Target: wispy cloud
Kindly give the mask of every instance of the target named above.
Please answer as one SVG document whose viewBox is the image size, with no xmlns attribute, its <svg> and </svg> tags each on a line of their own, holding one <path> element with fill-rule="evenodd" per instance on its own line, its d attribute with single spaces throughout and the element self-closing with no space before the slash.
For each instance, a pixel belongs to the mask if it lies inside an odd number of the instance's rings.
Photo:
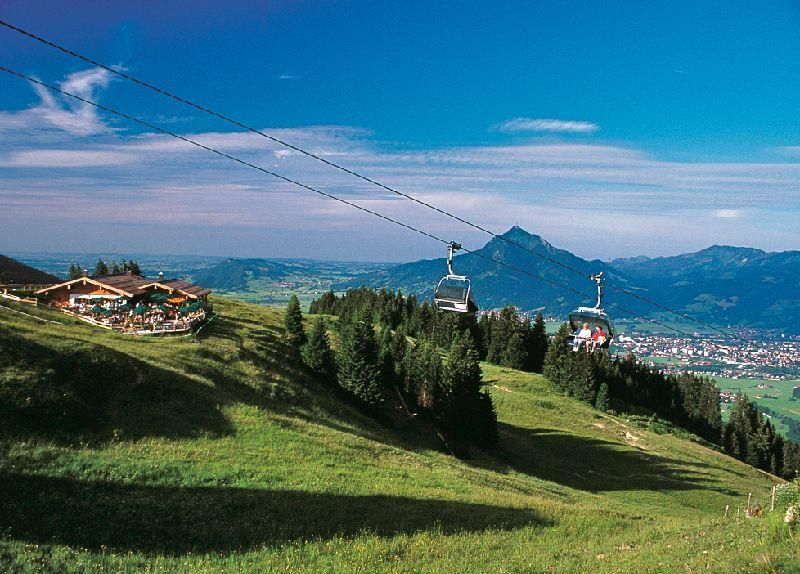
<svg viewBox="0 0 800 574">
<path fill-rule="evenodd" d="M 32 84 L 33 89 L 39 98 L 38 104 L 25 110 L 0 113 L 0 132 L 5 131 L 31 129 L 57 129 L 76 136 L 86 136 L 109 132 L 110 128 L 97 113 L 97 109 L 93 106 L 68 97 L 56 94 L 37 84 Z M 106 70 L 97 68 L 72 73 L 58 84 L 63 90 L 90 100 L 95 100 L 98 91 L 107 87 L 112 80 L 112 74 Z"/>
<path fill-rule="evenodd" d="M 136 158 L 130 154 L 103 150 L 75 150 L 53 149 L 32 149 L 12 152 L 0 157 L 0 167 L 19 168 L 78 168 L 108 166 L 119 166 L 133 162 Z"/>
<path fill-rule="evenodd" d="M 290 74 L 282 74 L 277 76 L 278 81 L 279 80 L 294 80 L 299 79 L 295 76 Z"/>
<path fill-rule="evenodd" d="M 554 119 L 547 118 L 541 119 L 522 117 L 518 117 L 496 124 L 493 128 L 497 131 L 508 133 L 541 132 L 559 133 L 590 134 L 599 130 L 600 126 L 594 122 Z"/>
<path fill-rule="evenodd" d="M 714 211 L 714 217 L 722 219 L 737 219 L 742 217 L 742 211 L 735 209 L 719 209 Z"/>
<path fill-rule="evenodd" d="M 501 232 L 515 222 L 585 256 L 656 255 L 704 247 L 712 243 L 754 244 L 761 248 L 800 249 L 794 222 L 800 214 L 800 163 L 723 163 L 663 161 L 632 147 L 551 138 L 512 145 L 492 145 L 426 149 L 382 148 L 366 130 L 339 126 L 313 126 L 265 131 L 387 184 Z M 31 129 L 23 136 L 11 131 L 0 131 L 0 167 L 25 169 L 0 169 L 0 227 L 11 237 L 40 237 L 38 245 L 25 245 L 26 249 L 51 248 L 55 232 L 66 238 L 76 225 L 97 230 L 97 242 L 108 241 L 109 232 L 154 252 L 184 239 L 192 251 L 275 254 L 275 241 L 285 241 L 287 254 L 323 257 L 335 252 L 362 258 L 411 258 L 438 254 L 437 248 L 420 238 L 343 205 L 160 134 L 62 129 L 26 111 L 0 113 L 0 124 L 8 126 L 15 122 Z M 485 237 L 422 207 L 367 184 L 253 134 L 238 132 L 191 133 L 192 139 L 432 232 L 464 241 L 472 247 L 485 241 Z M 74 89 L 97 90 L 104 83 L 99 77 L 76 76 Z M 64 103 L 42 99 L 36 107 L 75 113 Z M 50 135 L 43 142 L 37 134 L 43 131 Z"/>
</svg>

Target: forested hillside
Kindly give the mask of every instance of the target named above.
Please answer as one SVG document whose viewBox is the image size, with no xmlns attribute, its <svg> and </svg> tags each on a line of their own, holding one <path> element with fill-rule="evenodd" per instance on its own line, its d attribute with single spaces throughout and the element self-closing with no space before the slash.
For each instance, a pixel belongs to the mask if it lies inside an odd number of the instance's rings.
<svg viewBox="0 0 800 574">
<path fill-rule="evenodd" d="M 44 323 L 0 308 L 1 386 L 5 408 L 19 417 L 4 417 L 0 455 L 0 570 L 17 572 L 76 571 L 220 572 L 319 571 L 421 572 L 448 571 L 668 572 L 681 571 L 752 572 L 793 571 L 800 563 L 796 542 L 778 512 L 748 520 L 742 515 L 750 492 L 754 503 L 768 506 L 770 490 L 779 480 L 707 447 L 684 431 L 648 417 L 611 415 L 568 396 L 540 375 L 482 363 L 483 389 L 493 398 L 498 420 L 497 446 L 471 449 L 468 458 L 453 457 L 428 423 L 394 403 L 391 416 L 377 419 L 293 360 L 292 342 L 285 338 L 283 311 L 218 299 L 213 303 L 220 316 L 195 338 L 143 339 L 99 331 L 42 309 L 32 313 L 64 324 Z M 315 319 L 304 323 L 309 335 Z"/>
</svg>

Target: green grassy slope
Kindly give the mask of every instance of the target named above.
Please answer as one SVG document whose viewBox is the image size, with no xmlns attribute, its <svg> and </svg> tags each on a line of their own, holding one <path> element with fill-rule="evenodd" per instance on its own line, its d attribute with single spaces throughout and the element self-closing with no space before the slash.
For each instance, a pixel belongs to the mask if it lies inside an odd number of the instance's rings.
<svg viewBox="0 0 800 574">
<path fill-rule="evenodd" d="M 0 445 L 0 569 L 4 572 L 296 572 L 558 572 L 793 571 L 800 563 L 796 540 L 774 518 L 736 519 L 750 491 L 763 504 L 775 479 L 687 439 L 656 434 L 623 418 L 608 416 L 559 395 L 543 377 L 485 365 L 484 378 L 496 402 L 500 423 L 500 449 L 462 461 L 443 453 L 437 440 L 412 419 L 399 419 L 391 430 L 359 414 L 321 385 L 288 366 L 280 335 L 280 310 L 223 300 L 214 301 L 220 316 L 198 339 L 134 339 L 75 324 L 54 325 L 0 310 L 0 358 L 15 355 L 19 367 L 3 370 L 0 387 L 21 389 L 48 378 L 47 365 L 25 359 L 29 346 L 50 359 L 80 364 L 108 387 L 96 411 L 91 436 L 29 424 L 6 429 Z M 75 387 L 76 402 L 97 387 Z M 106 377 L 101 357 L 111 357 L 115 366 Z M 64 321 L 61 316 L 38 310 L 43 317 Z"/>
</svg>

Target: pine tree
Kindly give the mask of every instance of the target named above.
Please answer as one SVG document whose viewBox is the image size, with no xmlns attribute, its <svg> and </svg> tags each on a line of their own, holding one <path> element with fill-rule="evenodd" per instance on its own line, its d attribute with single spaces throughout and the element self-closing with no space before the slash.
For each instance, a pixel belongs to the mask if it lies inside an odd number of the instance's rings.
<svg viewBox="0 0 800 574">
<path fill-rule="evenodd" d="M 387 323 L 382 327 L 379 342 L 379 352 L 381 367 L 381 373 L 384 383 L 393 385 L 395 376 L 395 361 L 393 353 L 393 337 L 391 329 Z"/>
<path fill-rule="evenodd" d="M 444 363 L 443 390 L 441 413 L 441 424 L 448 434 L 459 440 L 471 440 L 483 445 L 495 444 L 497 437 L 497 421 L 490 395 L 480 391 L 482 376 L 478 353 L 472 344 L 471 339 L 465 332 L 454 339 Z"/>
<path fill-rule="evenodd" d="M 548 349 L 548 338 L 545 323 L 541 313 L 538 313 L 535 317 L 531 331 L 529 335 L 528 354 L 528 367 L 531 372 L 542 373 L 546 354 Z"/>
<path fill-rule="evenodd" d="M 401 382 L 405 380 L 405 360 L 408 349 L 408 342 L 402 324 L 393 335 L 392 339 L 391 352 L 393 359 L 395 371 L 393 380 Z"/>
<path fill-rule="evenodd" d="M 595 401 L 595 407 L 599 410 L 604 411 L 608 411 L 609 407 L 609 392 L 607 383 L 603 382 L 600 386 Z"/>
<path fill-rule="evenodd" d="M 71 263 L 68 270 L 68 275 L 70 280 L 77 279 L 83 276 L 82 268 L 76 263 Z"/>
<path fill-rule="evenodd" d="M 123 269 L 117 261 L 112 261 L 110 272 L 112 274 L 117 274 L 121 273 Z"/>
<path fill-rule="evenodd" d="M 94 271 L 94 275 L 98 276 L 109 275 L 109 270 L 108 265 L 102 259 L 98 259 Z"/>
<path fill-rule="evenodd" d="M 545 362 L 543 370 L 543 375 L 552 382 L 564 390 L 567 390 L 567 365 L 573 354 L 566 343 L 571 331 L 568 324 L 564 323 L 560 327 L 555 337 L 549 347 L 545 357 Z"/>
<path fill-rule="evenodd" d="M 313 323 L 307 341 L 301 350 L 301 356 L 304 364 L 315 374 L 327 382 L 335 381 L 336 369 L 335 361 L 328 337 L 326 321 L 321 317 L 317 317 Z"/>
<path fill-rule="evenodd" d="M 139 264 L 133 260 L 123 261 L 123 272 L 129 272 L 133 275 L 141 276 L 142 274 Z"/>
<path fill-rule="evenodd" d="M 522 332 L 518 331 L 513 334 L 510 338 L 503 353 L 501 363 L 504 366 L 515 369 L 522 370 L 527 365 L 528 355 L 525 342 L 525 338 Z"/>
<path fill-rule="evenodd" d="M 303 328 L 302 319 L 302 314 L 299 301 L 296 295 L 292 295 L 284 313 L 284 337 L 288 344 L 298 352 L 306 342 L 307 338 Z"/>
<path fill-rule="evenodd" d="M 339 385 L 366 406 L 372 408 L 376 407 L 382 402 L 381 369 L 378 346 L 375 337 L 371 313 L 363 312 L 353 316 L 341 329 L 341 339 L 336 355 Z"/>
<path fill-rule="evenodd" d="M 418 406 L 434 416 L 438 415 L 444 392 L 442 385 L 442 361 L 437 347 L 427 339 L 421 339 L 415 347 L 406 353 L 405 368 L 405 388 L 407 393 L 413 397 Z"/>
</svg>

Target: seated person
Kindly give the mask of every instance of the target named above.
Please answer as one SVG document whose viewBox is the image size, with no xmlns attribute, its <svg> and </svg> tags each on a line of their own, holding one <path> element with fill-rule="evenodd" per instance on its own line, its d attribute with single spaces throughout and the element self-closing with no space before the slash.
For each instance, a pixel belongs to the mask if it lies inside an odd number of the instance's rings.
<svg viewBox="0 0 800 574">
<path fill-rule="evenodd" d="M 605 343 L 607 339 L 607 335 L 603 330 L 601 326 L 598 325 L 592 334 L 591 339 L 591 350 L 594 351 L 598 346 L 602 347 Z"/>
<path fill-rule="evenodd" d="M 592 333 L 589 327 L 588 323 L 584 323 L 581 329 L 574 334 L 573 351 L 578 351 L 581 345 L 584 344 L 588 350 L 588 348 L 591 341 Z"/>
</svg>

